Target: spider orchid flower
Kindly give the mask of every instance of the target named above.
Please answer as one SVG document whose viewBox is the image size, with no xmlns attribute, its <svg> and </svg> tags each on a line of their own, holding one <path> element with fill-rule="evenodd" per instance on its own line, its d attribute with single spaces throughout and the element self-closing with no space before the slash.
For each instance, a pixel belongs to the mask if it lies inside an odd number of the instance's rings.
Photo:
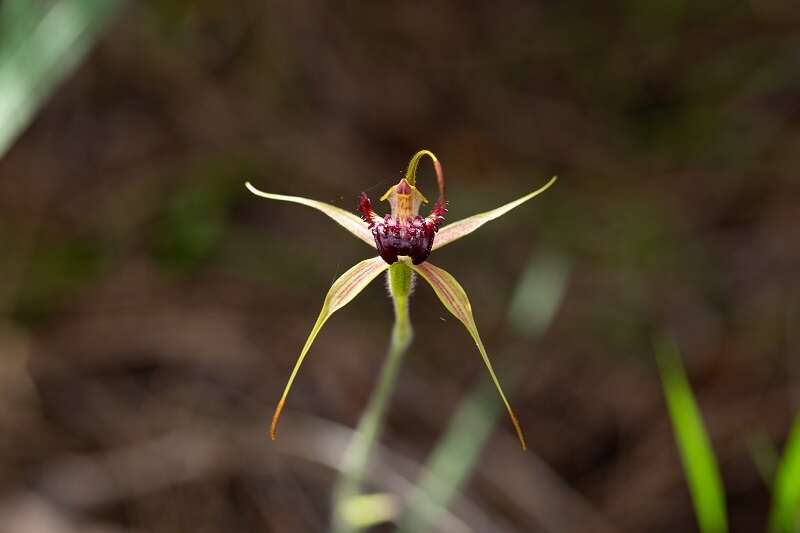
<svg viewBox="0 0 800 533">
<path fill-rule="evenodd" d="M 361 193 L 359 207 L 361 217 L 335 206 L 306 198 L 261 192 L 247 181 L 246 186 L 254 195 L 269 199 L 301 204 L 321 211 L 358 238 L 377 251 L 378 256 L 361 261 L 341 275 L 332 285 L 328 292 L 319 315 L 300 353 L 276 408 L 270 428 L 270 437 L 275 439 L 278 422 L 289 392 L 303 362 L 320 330 L 332 314 L 349 303 L 377 277 L 396 263 L 402 263 L 430 284 L 443 306 L 463 324 L 476 344 L 496 388 L 507 410 L 522 447 L 526 449 L 526 442 L 520 425 L 503 391 L 479 334 L 467 294 L 459 283 L 450 273 L 426 261 L 432 252 L 473 232 L 486 223 L 502 216 L 548 189 L 556 181 L 555 176 L 543 186 L 516 200 L 490 211 L 484 212 L 447 225 L 443 225 L 447 207 L 444 178 L 441 165 L 433 153 L 422 149 L 411 158 L 405 177 L 387 191 L 380 200 L 390 202 L 390 213 L 381 217 L 375 212 L 368 195 Z M 416 187 L 416 172 L 420 159 L 425 156 L 431 157 L 436 172 L 439 197 L 426 217 L 419 215 L 420 206 L 429 202 Z"/>
</svg>

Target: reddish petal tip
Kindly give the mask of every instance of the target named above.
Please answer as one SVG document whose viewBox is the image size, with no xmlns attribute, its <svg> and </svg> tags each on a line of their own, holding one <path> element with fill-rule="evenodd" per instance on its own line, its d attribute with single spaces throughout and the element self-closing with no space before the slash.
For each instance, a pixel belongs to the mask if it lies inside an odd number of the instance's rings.
<svg viewBox="0 0 800 533">
<path fill-rule="evenodd" d="M 359 211 L 361 212 L 362 218 L 364 221 L 370 224 L 370 228 L 374 224 L 374 220 L 376 216 L 375 212 L 373 211 L 371 201 L 365 192 L 360 193 L 359 206 Z"/>
</svg>

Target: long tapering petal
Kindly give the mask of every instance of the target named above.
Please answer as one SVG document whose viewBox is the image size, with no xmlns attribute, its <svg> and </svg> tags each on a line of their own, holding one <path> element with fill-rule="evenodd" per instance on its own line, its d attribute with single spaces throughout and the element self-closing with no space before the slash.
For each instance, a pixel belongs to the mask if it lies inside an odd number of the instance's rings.
<svg viewBox="0 0 800 533">
<path fill-rule="evenodd" d="M 287 397 L 301 365 L 319 332 L 329 317 L 335 312 L 346 305 L 362 291 L 368 284 L 390 266 L 380 257 L 375 257 L 358 263 L 343 274 L 333 283 L 327 294 L 319 315 L 296 362 L 274 413 L 270 429 L 270 437 L 274 440 L 276 435 L 277 425 Z"/>
<path fill-rule="evenodd" d="M 301 197 L 276 194 L 263 192 L 253 186 L 250 182 L 246 182 L 245 184 L 249 191 L 258 196 L 269 199 L 295 203 L 307 206 L 318 210 L 327 215 L 347 230 L 353 235 L 364 242 L 371 247 L 375 248 L 375 242 L 372 234 L 362 220 L 358 216 L 343 209 L 329 204 Z"/>
<path fill-rule="evenodd" d="M 433 265 L 429 262 L 425 262 L 418 265 L 411 265 L 411 268 L 430 284 L 438 297 L 447 310 L 462 322 L 475 342 L 491 377 L 506 408 L 523 449 L 526 449 L 526 442 L 520 425 L 503 391 L 482 341 L 475 323 L 470 302 L 463 288 L 453 276 L 444 270 Z"/>
<path fill-rule="evenodd" d="M 432 251 L 440 248 L 456 240 L 469 234 L 488 222 L 498 218 L 545 191 L 558 179 L 555 175 L 542 187 L 516 200 L 495 209 L 482 213 L 477 214 L 453 223 L 443 226 L 438 232 L 433 244 Z"/>
</svg>

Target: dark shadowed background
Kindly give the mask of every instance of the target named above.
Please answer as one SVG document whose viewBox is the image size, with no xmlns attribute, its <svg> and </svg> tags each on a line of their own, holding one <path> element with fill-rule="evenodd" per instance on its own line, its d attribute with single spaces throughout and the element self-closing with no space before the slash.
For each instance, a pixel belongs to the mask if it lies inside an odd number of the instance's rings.
<svg viewBox="0 0 800 533">
<path fill-rule="evenodd" d="M 375 254 L 321 214 L 304 207 L 259 199 L 244 190 L 245 179 L 266 191 L 311 197 L 354 211 L 361 190 L 376 198 L 397 181 L 414 151 L 429 147 L 444 163 L 452 221 L 514 200 L 558 173 L 560 181 L 545 194 L 430 257 L 460 280 L 470 296 L 478 325 L 528 436 L 530 451 L 522 453 L 504 416 L 475 460 L 451 457 L 469 476 L 435 531 L 668 532 L 697 530 L 653 359 L 653 336 L 665 331 L 677 340 L 720 462 L 734 532 L 762 531 L 770 494 L 755 464 L 767 464 L 786 438 L 800 394 L 798 344 L 800 247 L 800 11 L 790 1 L 538 2 L 425 2 L 199 1 L 130 2 L 96 18 L 88 1 L 87 45 L 46 68 L 63 70 L 17 129 L 0 161 L 0 524 L 2 533 L 326 531 L 339 459 L 374 386 L 391 330 L 392 310 L 383 283 L 377 282 L 332 318 L 318 339 L 291 394 L 276 443 L 266 436 L 271 412 L 332 280 L 357 261 Z M 411 301 L 416 340 L 403 364 L 367 489 L 405 498 L 463 402 L 488 377 L 469 336 L 422 283 Z M 0 117 L 14 116 L 8 101 L 47 46 L 2 69 L 18 45 L 57 2 L 35 2 L 37 17 L 26 19 L 19 1 L 0 4 Z M 418 179 L 424 193 L 435 198 L 434 172 L 423 162 Z M 58 42 L 59 20 L 39 41 Z"/>
</svg>

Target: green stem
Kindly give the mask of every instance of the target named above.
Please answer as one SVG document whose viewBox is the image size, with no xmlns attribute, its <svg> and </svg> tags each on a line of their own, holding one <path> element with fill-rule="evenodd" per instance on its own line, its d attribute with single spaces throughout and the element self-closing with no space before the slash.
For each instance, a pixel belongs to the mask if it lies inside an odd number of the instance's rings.
<svg viewBox="0 0 800 533">
<path fill-rule="evenodd" d="M 356 531 L 357 529 L 342 511 L 348 503 L 358 496 L 370 455 L 382 427 L 390 397 L 396 380 L 401 362 L 413 338 L 413 333 L 409 317 L 408 304 L 412 286 L 412 270 L 401 261 L 391 265 L 387 273 L 388 283 L 394 306 L 395 318 L 389 349 L 383 366 L 381 370 L 378 383 L 360 420 L 354 436 L 344 455 L 341 474 L 333 492 L 333 531 L 340 533 Z"/>
</svg>

